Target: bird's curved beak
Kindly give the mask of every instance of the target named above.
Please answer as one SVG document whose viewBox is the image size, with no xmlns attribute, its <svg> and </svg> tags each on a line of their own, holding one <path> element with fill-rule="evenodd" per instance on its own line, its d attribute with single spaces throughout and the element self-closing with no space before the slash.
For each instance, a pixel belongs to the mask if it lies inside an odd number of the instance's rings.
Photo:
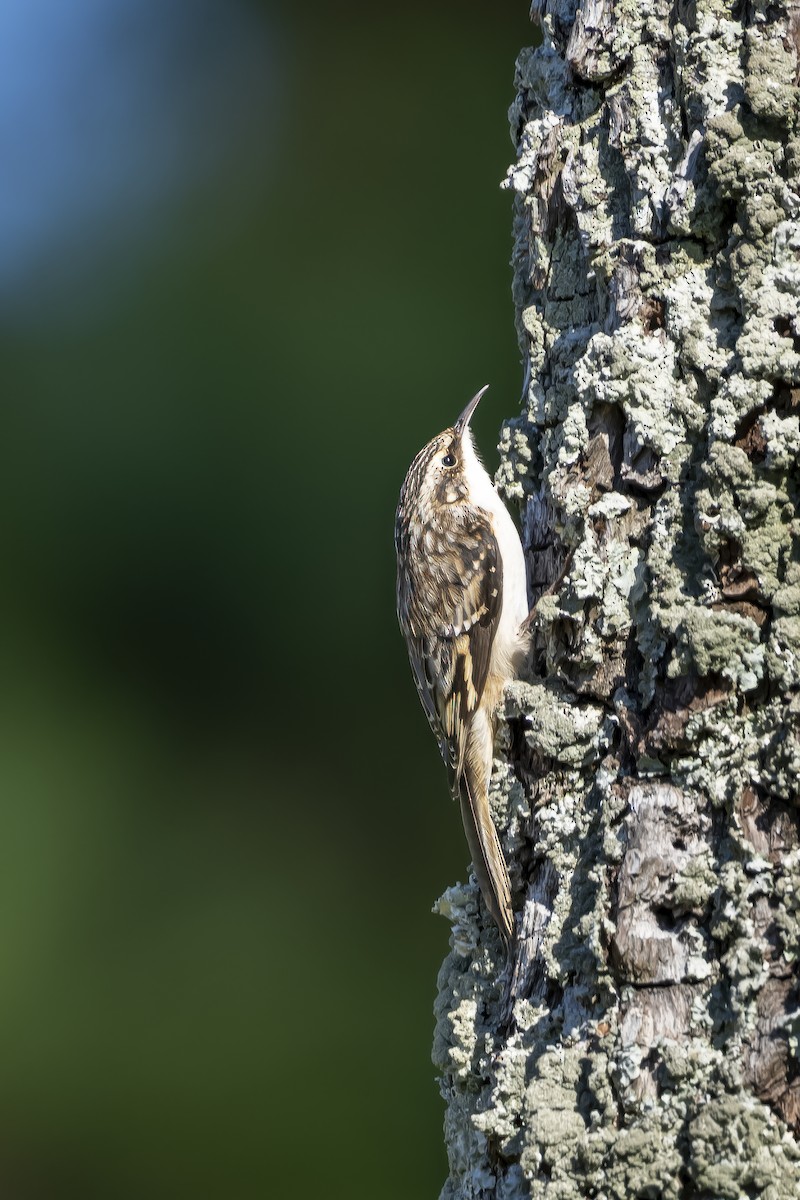
<svg viewBox="0 0 800 1200">
<path fill-rule="evenodd" d="M 490 386 L 487 384 L 476 393 L 466 406 L 453 427 L 457 436 L 461 437 L 468 426 L 472 416 L 476 408 L 482 397 Z"/>
</svg>

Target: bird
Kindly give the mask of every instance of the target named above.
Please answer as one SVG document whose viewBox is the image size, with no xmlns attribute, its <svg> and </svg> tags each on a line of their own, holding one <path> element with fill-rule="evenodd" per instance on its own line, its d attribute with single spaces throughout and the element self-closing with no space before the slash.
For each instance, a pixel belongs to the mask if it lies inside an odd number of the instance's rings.
<svg viewBox="0 0 800 1200">
<path fill-rule="evenodd" d="M 395 546 L 397 557 L 397 614 L 419 696 L 446 766 L 452 795 L 459 803 L 468 846 L 482 896 L 508 950 L 512 944 L 515 930 L 508 870 L 488 801 L 498 709 L 506 684 L 517 676 L 529 648 L 527 583 L 524 552 L 516 526 L 477 455 L 469 422 L 487 388 L 487 384 L 473 396 L 453 426 L 434 436 L 415 457 L 402 484 L 395 522 Z"/>
</svg>

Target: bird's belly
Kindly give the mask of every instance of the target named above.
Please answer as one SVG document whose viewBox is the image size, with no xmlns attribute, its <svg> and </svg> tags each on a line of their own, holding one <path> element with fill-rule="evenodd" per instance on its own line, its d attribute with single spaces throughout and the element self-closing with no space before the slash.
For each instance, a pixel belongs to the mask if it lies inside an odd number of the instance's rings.
<svg viewBox="0 0 800 1200">
<path fill-rule="evenodd" d="M 494 523 L 496 536 L 503 566 L 503 606 L 501 623 L 507 621 L 516 628 L 526 619 L 529 610 L 528 605 L 526 572 L 523 548 L 516 528 L 508 512 L 502 506 L 502 511 L 496 514 Z"/>
<path fill-rule="evenodd" d="M 491 670 L 501 683 L 501 687 L 510 679 L 515 677 L 527 650 L 529 637 L 520 629 L 528 614 L 527 582 L 523 549 L 518 533 L 509 514 L 504 508 L 495 515 L 494 527 L 503 566 L 503 597 L 502 608 L 493 645 Z"/>
</svg>

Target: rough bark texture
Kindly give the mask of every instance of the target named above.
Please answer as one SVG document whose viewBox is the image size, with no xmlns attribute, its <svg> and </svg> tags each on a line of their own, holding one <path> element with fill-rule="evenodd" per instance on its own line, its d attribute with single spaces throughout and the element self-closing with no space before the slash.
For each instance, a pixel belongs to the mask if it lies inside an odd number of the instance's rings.
<svg viewBox="0 0 800 1200">
<path fill-rule="evenodd" d="M 800 1195 L 800 921 L 800 475 L 800 145 L 798 113 L 800 10 L 781 3 L 662 0 L 547 0 L 533 7 L 544 44 L 520 55 L 511 121 L 518 156 L 507 181 L 515 193 L 514 293 L 527 376 L 524 416 L 504 428 L 499 482 L 522 507 L 537 615 L 530 673 L 510 690 L 492 791 L 522 923 L 509 1012 L 499 942 L 471 885 L 450 889 L 438 905 L 453 921 L 452 950 L 441 970 L 434 1058 L 441 1074 L 451 1171 L 442 1198 L 582 1197 L 787 1198 Z"/>
</svg>

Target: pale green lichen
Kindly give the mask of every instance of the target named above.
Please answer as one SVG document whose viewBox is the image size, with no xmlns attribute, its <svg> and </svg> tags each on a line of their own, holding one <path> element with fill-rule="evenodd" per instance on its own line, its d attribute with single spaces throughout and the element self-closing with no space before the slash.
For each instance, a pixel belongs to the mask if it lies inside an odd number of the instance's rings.
<svg viewBox="0 0 800 1200">
<path fill-rule="evenodd" d="M 796 1195 L 800 1157 L 796 1143 L 785 1137 L 763 1106 L 742 1096 L 726 1095 L 711 1100 L 703 1105 L 688 1125 L 689 1153 L 687 1167 L 692 1182 L 700 1192 L 725 1200 L 739 1200 L 743 1196 L 757 1195 L 765 1200 L 779 1200 L 783 1197 Z"/>
<path fill-rule="evenodd" d="M 517 682 L 506 688 L 510 715 L 524 715 L 526 726 L 525 737 L 531 747 L 543 757 L 568 766 L 578 766 L 597 760 L 611 733 L 607 716 L 603 709 L 589 705 L 576 706 L 568 695 L 551 686 Z"/>
<path fill-rule="evenodd" d="M 589 411 L 597 403 L 619 404 L 628 419 L 628 427 L 637 447 L 648 447 L 660 454 L 669 454 L 680 442 L 680 428 L 673 416 L 675 359 L 674 346 L 655 338 L 645 336 L 641 328 L 629 326 L 614 338 L 598 333 L 590 341 L 585 355 L 575 369 L 575 380 L 583 401 Z"/>
<path fill-rule="evenodd" d="M 723 611 L 716 612 L 701 608 L 683 606 L 680 613 L 680 621 L 675 627 L 676 646 L 674 654 L 667 668 L 667 678 L 683 677 L 694 668 L 702 677 L 713 673 L 721 675 L 735 684 L 745 693 L 753 690 L 763 677 L 764 648 L 760 640 L 760 630 L 753 620 L 733 612 Z"/>
</svg>

